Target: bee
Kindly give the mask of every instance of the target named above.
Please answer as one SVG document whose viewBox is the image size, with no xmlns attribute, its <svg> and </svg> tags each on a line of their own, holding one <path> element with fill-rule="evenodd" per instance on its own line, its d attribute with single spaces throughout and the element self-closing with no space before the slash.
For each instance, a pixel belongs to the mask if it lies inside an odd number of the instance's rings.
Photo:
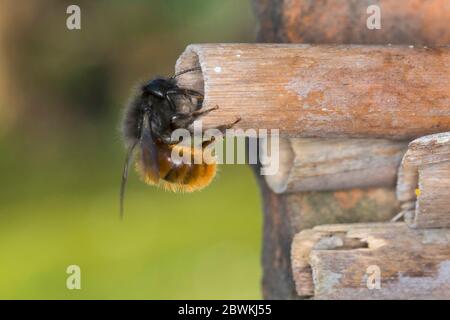
<svg viewBox="0 0 450 320">
<path fill-rule="evenodd" d="M 127 152 L 122 174 L 120 193 L 120 214 L 123 218 L 123 208 L 125 189 L 130 165 L 135 158 L 136 168 L 141 178 L 145 183 L 157 186 L 170 191 L 179 192 L 192 192 L 203 188 L 210 184 L 216 173 L 216 163 L 195 162 L 185 163 L 174 162 L 171 156 L 173 149 L 180 154 L 188 153 L 191 158 L 201 157 L 204 148 L 214 141 L 213 139 L 203 142 L 201 148 L 189 147 L 179 145 L 179 141 L 172 141 L 172 132 L 181 127 L 192 133 L 192 125 L 194 121 L 212 111 L 217 110 L 218 106 L 203 110 L 204 97 L 199 91 L 178 87 L 176 78 L 182 74 L 199 70 L 201 68 L 191 68 L 178 73 L 169 78 L 159 77 L 153 79 L 140 86 L 126 107 L 122 125 L 123 135 Z M 216 128 L 223 132 L 238 122 L 240 118 L 232 123 L 223 125 Z"/>
</svg>

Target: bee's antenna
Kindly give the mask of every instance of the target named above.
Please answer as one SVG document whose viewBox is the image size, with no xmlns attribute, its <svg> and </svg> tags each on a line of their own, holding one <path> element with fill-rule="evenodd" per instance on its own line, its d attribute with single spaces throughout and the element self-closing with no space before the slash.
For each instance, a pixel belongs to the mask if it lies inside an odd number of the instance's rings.
<svg viewBox="0 0 450 320">
<path fill-rule="evenodd" d="M 124 213 L 124 199 L 126 183 L 127 183 L 129 165 L 132 159 L 132 154 L 134 149 L 138 142 L 134 142 L 128 149 L 126 157 L 122 174 L 121 184 L 120 191 L 120 218 L 123 219 Z"/>
<path fill-rule="evenodd" d="M 173 79 L 183 74 L 194 71 L 201 70 L 201 68 L 199 67 L 195 67 L 193 68 L 187 69 L 179 72 L 172 76 L 171 79 Z"/>
</svg>

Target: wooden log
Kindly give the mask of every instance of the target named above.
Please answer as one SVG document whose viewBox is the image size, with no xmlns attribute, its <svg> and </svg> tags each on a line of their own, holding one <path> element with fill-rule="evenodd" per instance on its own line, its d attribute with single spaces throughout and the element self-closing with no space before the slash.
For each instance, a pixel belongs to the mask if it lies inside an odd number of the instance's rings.
<svg viewBox="0 0 450 320">
<path fill-rule="evenodd" d="M 320 226 L 300 232 L 295 236 L 292 246 L 292 267 L 298 295 L 315 299 L 450 299 L 450 229 L 440 229 L 418 230 L 409 228 L 403 223 L 366 224 L 332 225 Z M 374 274 L 379 271 L 380 286 L 377 290 Z"/>
<path fill-rule="evenodd" d="M 409 144 L 408 150 L 405 154 L 401 164 L 397 185 L 397 197 L 402 204 L 402 210 L 401 215 L 405 216 L 405 221 L 412 227 L 417 228 L 450 227 L 450 198 L 449 194 L 450 186 L 450 132 L 421 137 L 415 140 Z"/>
<path fill-rule="evenodd" d="M 402 158 L 407 148 L 407 144 L 403 142 L 395 142 L 379 139 L 347 139 L 295 138 L 288 139 L 280 139 L 280 159 L 278 172 L 274 175 L 265 176 L 267 183 L 272 190 L 277 193 L 303 191 L 314 191 L 337 190 L 357 188 L 380 187 L 394 187 L 397 180 L 397 172 Z"/>
<path fill-rule="evenodd" d="M 381 44 L 385 45 L 389 43 L 396 44 L 427 45 L 446 45 L 450 43 L 450 4 L 448 0 L 338 0 L 323 0 L 319 1 L 311 0 L 253 0 L 255 11 L 260 23 L 258 37 L 258 42 L 307 43 L 336 43 Z M 367 14 L 367 8 L 373 4 L 381 6 L 381 30 L 371 30 L 366 27 L 366 21 L 370 14 Z"/>
<path fill-rule="evenodd" d="M 450 47 L 430 48 L 411 48 L 404 46 L 313 45 L 280 44 L 206 44 L 188 46 L 177 62 L 176 71 L 200 66 L 202 71 L 186 73 L 179 78 L 180 85 L 204 92 L 205 96 L 204 105 L 208 107 L 219 106 L 220 110 L 212 112 L 203 118 L 205 126 L 216 126 L 242 118 L 235 128 L 248 129 L 279 129 L 281 134 L 300 137 L 370 137 L 396 139 L 407 139 L 438 132 L 450 131 Z"/>
</svg>

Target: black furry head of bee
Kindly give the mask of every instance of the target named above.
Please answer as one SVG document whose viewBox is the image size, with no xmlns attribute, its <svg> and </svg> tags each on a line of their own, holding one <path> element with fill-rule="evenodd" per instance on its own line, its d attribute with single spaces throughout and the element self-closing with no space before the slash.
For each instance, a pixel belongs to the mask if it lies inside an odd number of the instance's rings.
<svg viewBox="0 0 450 320">
<path fill-rule="evenodd" d="M 171 141 L 171 133 L 178 128 L 186 128 L 199 116 L 193 112 L 201 110 L 203 99 L 203 95 L 196 91 L 179 87 L 176 82 L 176 77 L 182 74 L 200 69 L 198 68 L 192 68 L 179 73 L 170 78 L 158 77 L 147 82 L 140 86 L 135 95 L 126 108 L 123 126 L 123 131 L 126 144 L 129 147 L 138 141 L 142 134 L 144 115 L 148 116 L 151 134 L 155 142 L 170 144 L 177 141 Z"/>
</svg>

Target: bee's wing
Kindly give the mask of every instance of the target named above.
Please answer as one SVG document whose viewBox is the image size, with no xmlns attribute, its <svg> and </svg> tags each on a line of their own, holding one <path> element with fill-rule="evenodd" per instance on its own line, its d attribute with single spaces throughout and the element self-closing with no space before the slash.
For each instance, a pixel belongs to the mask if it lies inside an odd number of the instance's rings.
<svg viewBox="0 0 450 320">
<path fill-rule="evenodd" d="M 156 183 L 159 179 L 159 160 L 158 149 L 152 136 L 149 119 L 148 115 L 144 115 L 143 123 L 140 141 L 141 155 L 142 159 L 141 160 L 142 169 L 145 176 L 145 180 L 154 182 Z"/>
<path fill-rule="evenodd" d="M 125 189 L 128 177 L 128 172 L 129 166 L 131 162 L 132 161 L 134 148 L 135 148 L 137 144 L 135 141 L 129 148 L 127 152 L 127 153 L 123 170 L 120 191 L 120 217 L 123 218 L 124 208 L 124 203 Z"/>
<path fill-rule="evenodd" d="M 133 143 L 129 148 L 127 153 L 123 170 L 120 191 L 120 215 L 123 219 L 125 189 L 128 176 L 128 170 L 133 157 L 133 152 L 135 148 L 139 143 L 141 150 L 141 163 L 144 176 L 146 181 L 151 181 L 156 183 L 159 179 L 159 173 L 158 150 L 151 134 L 149 118 L 146 114 L 144 117 L 140 140 Z"/>
</svg>

